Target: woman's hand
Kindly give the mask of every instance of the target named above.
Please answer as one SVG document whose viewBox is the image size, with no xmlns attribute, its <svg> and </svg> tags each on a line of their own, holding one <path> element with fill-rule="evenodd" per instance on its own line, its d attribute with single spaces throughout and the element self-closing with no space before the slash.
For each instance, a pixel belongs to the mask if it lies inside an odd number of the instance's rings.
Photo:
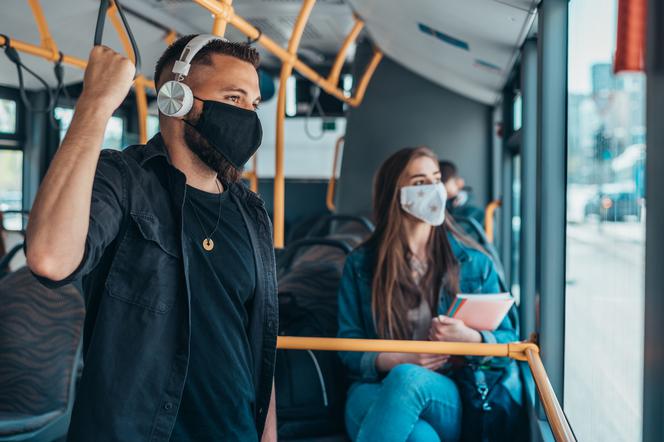
<svg viewBox="0 0 664 442">
<path fill-rule="evenodd" d="M 430 340 L 435 341 L 460 342 L 466 342 L 481 343 L 482 339 L 481 334 L 477 331 L 465 325 L 462 320 L 440 315 L 432 320 L 429 336 Z"/>
<path fill-rule="evenodd" d="M 379 371 L 384 373 L 388 372 L 397 365 L 410 363 L 424 367 L 434 371 L 443 366 L 449 359 L 450 355 L 419 354 L 409 353 L 380 353 L 376 359 L 376 366 Z"/>
</svg>

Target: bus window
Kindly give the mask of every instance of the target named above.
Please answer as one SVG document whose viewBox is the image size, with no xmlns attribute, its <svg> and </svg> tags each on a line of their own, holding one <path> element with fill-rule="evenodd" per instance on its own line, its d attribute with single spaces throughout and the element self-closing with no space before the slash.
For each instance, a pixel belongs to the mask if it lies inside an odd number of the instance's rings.
<svg viewBox="0 0 664 442">
<path fill-rule="evenodd" d="M 123 139 L 124 121 L 120 116 L 112 116 L 107 125 L 102 147 L 105 148 L 120 150 L 126 147 Z M 54 111 L 55 118 L 60 121 L 60 140 L 62 140 L 68 129 L 73 116 L 74 111 L 72 108 L 56 107 Z"/>
<path fill-rule="evenodd" d="M 512 184 L 512 221 L 511 270 L 511 292 L 516 300 L 520 301 L 520 262 L 521 226 L 521 154 L 515 154 L 512 158 L 513 179 Z"/>
<path fill-rule="evenodd" d="M 0 150 L 0 212 L 11 210 L 22 210 L 23 153 L 20 149 L 17 140 L 17 106 L 16 101 L 8 99 L 0 99 L 0 136 L 11 148 L 3 146 Z M 5 214 L 2 227 L 12 230 L 22 230 L 22 222 L 20 214 Z"/>
<path fill-rule="evenodd" d="M 147 135 L 148 139 L 152 138 L 159 130 L 159 117 L 156 115 L 148 115 L 147 118 Z"/>
<path fill-rule="evenodd" d="M 616 38 L 616 0 L 577 0 L 569 3 L 568 171 L 567 178 L 567 238 L 564 408 L 579 440 L 590 441 L 620 440 L 624 441 L 641 440 L 644 302 L 645 212 L 644 190 L 645 78 L 642 73 L 613 74 L 612 63 Z"/>
<path fill-rule="evenodd" d="M 513 131 L 515 132 L 522 127 L 522 99 L 521 94 L 522 93 L 518 92 L 515 97 L 513 101 L 513 118 L 512 116 L 513 124 Z"/>
<path fill-rule="evenodd" d="M 0 149 L 0 212 L 11 210 L 22 210 L 22 175 L 23 153 L 21 150 L 16 150 Z M 20 215 L 7 214 L 4 218 L 4 228 L 11 230 L 21 230 L 21 219 Z"/>
<path fill-rule="evenodd" d="M 4 99 L 0 99 L 0 133 L 5 134 L 16 134 L 16 102 L 13 100 Z"/>
</svg>

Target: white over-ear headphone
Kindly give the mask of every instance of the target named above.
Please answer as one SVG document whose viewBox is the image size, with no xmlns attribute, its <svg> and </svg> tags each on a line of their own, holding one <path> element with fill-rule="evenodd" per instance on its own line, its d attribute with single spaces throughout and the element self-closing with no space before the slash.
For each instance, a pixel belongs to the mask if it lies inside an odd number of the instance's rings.
<svg viewBox="0 0 664 442">
<path fill-rule="evenodd" d="M 212 35 L 202 34 L 191 39 L 182 52 L 179 58 L 174 64 L 172 73 L 176 75 L 176 79 L 167 82 L 162 85 L 158 91 L 157 102 L 158 108 L 161 113 L 167 116 L 180 118 L 185 116 L 191 110 L 193 103 L 193 94 L 188 85 L 181 82 L 188 75 L 191 65 L 192 60 L 199 51 L 209 43 L 214 40 L 229 41 L 224 38 Z"/>
</svg>

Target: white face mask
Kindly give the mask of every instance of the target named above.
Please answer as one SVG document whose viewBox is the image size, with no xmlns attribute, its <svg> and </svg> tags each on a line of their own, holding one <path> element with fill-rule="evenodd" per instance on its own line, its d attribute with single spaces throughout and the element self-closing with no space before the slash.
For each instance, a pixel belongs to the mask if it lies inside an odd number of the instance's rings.
<svg viewBox="0 0 664 442">
<path fill-rule="evenodd" d="M 400 189 L 400 203 L 404 211 L 421 220 L 433 226 L 439 226 L 444 222 L 445 216 L 445 208 L 447 197 L 446 189 L 442 183 L 413 186 L 405 186 Z"/>
</svg>

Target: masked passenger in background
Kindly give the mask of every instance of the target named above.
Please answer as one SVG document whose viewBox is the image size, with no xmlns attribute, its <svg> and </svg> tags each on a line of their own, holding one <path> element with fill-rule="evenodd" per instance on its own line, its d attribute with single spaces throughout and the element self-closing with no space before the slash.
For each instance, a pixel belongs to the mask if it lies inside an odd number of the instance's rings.
<svg viewBox="0 0 664 442">
<path fill-rule="evenodd" d="M 466 186 L 465 180 L 461 177 L 455 164 L 449 161 L 439 161 L 439 166 L 441 173 L 441 179 L 446 189 L 448 197 L 447 205 L 447 209 L 452 216 L 456 218 L 471 218 L 477 221 L 481 227 L 484 225 L 484 210 L 472 204 L 472 189 Z"/>
</svg>

